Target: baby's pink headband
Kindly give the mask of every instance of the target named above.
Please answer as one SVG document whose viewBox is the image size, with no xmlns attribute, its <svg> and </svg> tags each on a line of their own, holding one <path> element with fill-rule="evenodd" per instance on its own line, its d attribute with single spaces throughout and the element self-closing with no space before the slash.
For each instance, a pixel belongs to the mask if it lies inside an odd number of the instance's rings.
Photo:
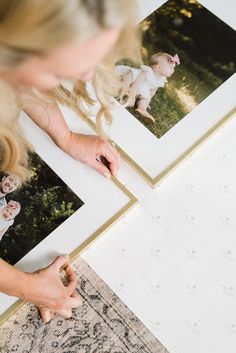
<svg viewBox="0 0 236 353">
<path fill-rule="evenodd" d="M 180 63 L 180 59 L 178 55 L 179 54 L 176 54 L 173 56 L 170 55 L 170 57 L 173 63 L 175 63 L 177 65 L 181 64 Z"/>
</svg>

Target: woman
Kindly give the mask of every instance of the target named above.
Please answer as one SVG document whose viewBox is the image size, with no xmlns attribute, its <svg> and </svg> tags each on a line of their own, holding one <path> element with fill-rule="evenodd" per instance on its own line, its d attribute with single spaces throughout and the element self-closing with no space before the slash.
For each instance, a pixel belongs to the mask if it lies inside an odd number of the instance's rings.
<svg viewBox="0 0 236 353">
<path fill-rule="evenodd" d="M 30 146 L 21 134 L 18 124 L 19 111 L 24 110 L 43 130 L 47 132 L 58 146 L 77 160 L 87 164 L 107 177 L 115 174 L 119 165 L 119 156 L 116 150 L 102 138 L 73 133 L 69 131 L 57 103 L 67 104 L 82 115 L 88 114 L 83 109 L 83 104 L 92 105 L 93 101 L 87 93 L 85 82 L 92 79 L 96 95 L 101 104 L 97 117 L 97 123 L 100 127 L 103 115 L 110 122 L 109 107 L 113 97 L 119 90 L 118 78 L 113 75 L 115 64 L 120 58 L 139 58 L 139 49 L 138 40 L 134 42 L 134 25 L 137 5 L 135 0 L 68 0 L 38 0 L 2 0 L 0 6 L 0 129 L 1 171 L 13 173 L 25 181 L 28 177 L 27 157 Z M 64 287 L 59 276 L 59 270 L 69 259 L 65 256 L 58 256 L 50 266 L 32 273 L 25 273 L 0 260 L 0 291 L 32 302 L 38 306 L 43 320 L 49 321 L 56 313 L 66 317 L 71 316 L 71 309 L 81 305 L 81 301 L 76 291 L 76 277 L 71 267 L 66 267 L 68 285 Z M 63 79 L 73 81 L 74 87 L 73 92 L 68 91 L 61 85 Z M 101 156 L 109 161 L 109 169 L 99 161 Z"/>
</svg>

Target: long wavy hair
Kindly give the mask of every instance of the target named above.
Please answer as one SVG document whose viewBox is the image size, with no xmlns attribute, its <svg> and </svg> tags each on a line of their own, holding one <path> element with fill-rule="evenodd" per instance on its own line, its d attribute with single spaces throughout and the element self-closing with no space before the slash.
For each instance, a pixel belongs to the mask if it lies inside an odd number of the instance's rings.
<svg viewBox="0 0 236 353">
<path fill-rule="evenodd" d="M 32 56 L 43 55 L 54 48 L 75 38 L 85 39 L 92 35 L 96 28 L 107 29 L 113 27 L 118 27 L 122 29 L 119 38 L 104 60 L 96 69 L 92 82 L 96 98 L 99 103 L 96 119 L 99 132 L 102 128 L 102 121 L 104 117 L 109 124 L 112 120 L 110 110 L 114 101 L 113 97 L 117 95 L 121 87 L 121 83 L 115 72 L 115 64 L 122 59 L 129 59 L 138 64 L 141 62 L 140 47 L 140 35 L 135 28 L 135 24 L 137 17 L 137 0 L 51 0 L 1 0 L 0 5 L 0 71 L 10 70 Z M 22 134 L 20 129 L 18 120 L 19 114 L 27 102 L 18 96 L 14 87 L 7 81 L 0 80 L 0 171 L 17 174 L 23 181 L 29 179 L 28 157 L 31 147 Z M 88 92 L 86 84 L 81 81 L 73 81 L 73 90 L 69 91 L 62 85 L 47 92 L 42 92 L 33 88 L 30 97 L 46 107 L 51 102 L 64 104 L 76 110 L 79 115 L 87 117 L 89 113 L 87 108 L 96 102 Z"/>
</svg>

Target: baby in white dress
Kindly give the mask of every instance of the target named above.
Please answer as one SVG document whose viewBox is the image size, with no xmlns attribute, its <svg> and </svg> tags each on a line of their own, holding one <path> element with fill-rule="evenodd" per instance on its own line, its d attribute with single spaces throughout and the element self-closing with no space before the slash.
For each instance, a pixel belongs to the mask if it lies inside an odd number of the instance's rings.
<svg viewBox="0 0 236 353">
<path fill-rule="evenodd" d="M 12 226 L 14 222 L 14 218 L 19 214 L 21 207 L 20 203 L 15 201 L 11 200 L 0 210 L 0 242 L 3 236 L 10 226 Z"/>
<path fill-rule="evenodd" d="M 175 66 L 180 64 L 180 61 L 178 55 L 172 56 L 169 54 L 163 52 L 152 55 L 150 61 L 150 66 L 141 65 L 139 69 L 130 67 L 125 65 L 117 65 L 116 68 L 117 73 L 121 76 L 123 82 L 121 96 L 122 97 L 127 94 L 128 98 L 125 104 L 122 105 L 125 107 L 133 107 L 137 100 L 137 111 L 144 117 L 146 122 L 150 122 L 154 123 L 155 119 L 147 110 L 152 98 L 156 92 L 159 87 L 164 87 L 168 77 L 169 77 L 173 74 L 175 70 Z"/>
</svg>

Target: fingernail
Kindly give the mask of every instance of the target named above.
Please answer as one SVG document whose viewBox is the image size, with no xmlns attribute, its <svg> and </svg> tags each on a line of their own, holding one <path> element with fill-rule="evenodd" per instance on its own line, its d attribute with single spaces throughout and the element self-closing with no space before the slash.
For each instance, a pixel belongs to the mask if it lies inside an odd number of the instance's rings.
<svg viewBox="0 0 236 353">
<path fill-rule="evenodd" d="M 44 318 L 46 323 L 48 323 L 50 321 L 51 317 L 51 316 L 49 312 L 46 312 Z"/>
<path fill-rule="evenodd" d="M 68 258 L 71 257 L 67 254 L 62 254 L 61 256 Z"/>
<path fill-rule="evenodd" d="M 106 178 L 110 178 L 111 176 L 112 175 L 108 172 L 105 172 L 104 175 Z"/>
<path fill-rule="evenodd" d="M 79 299 L 78 303 L 78 307 L 82 307 L 83 303 L 83 300 L 81 299 Z"/>
</svg>

